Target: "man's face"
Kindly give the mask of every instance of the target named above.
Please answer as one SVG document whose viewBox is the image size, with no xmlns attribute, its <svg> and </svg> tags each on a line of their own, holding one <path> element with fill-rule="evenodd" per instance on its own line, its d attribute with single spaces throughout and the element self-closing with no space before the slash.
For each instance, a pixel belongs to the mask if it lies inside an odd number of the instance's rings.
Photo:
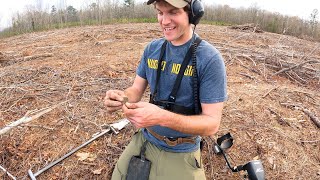
<svg viewBox="0 0 320 180">
<path fill-rule="evenodd" d="M 163 1 L 161 1 L 156 3 L 156 8 L 158 12 L 158 21 L 166 39 L 175 45 L 181 45 L 188 41 L 192 36 L 191 30 L 189 22 L 189 18 L 187 12 L 185 11 L 181 8 L 179 9 Z"/>
</svg>

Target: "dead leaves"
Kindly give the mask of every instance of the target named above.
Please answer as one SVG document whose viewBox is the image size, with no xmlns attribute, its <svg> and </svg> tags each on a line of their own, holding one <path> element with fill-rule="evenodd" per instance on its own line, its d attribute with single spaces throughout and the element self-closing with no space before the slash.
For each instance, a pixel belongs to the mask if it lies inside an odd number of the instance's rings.
<svg viewBox="0 0 320 180">
<path fill-rule="evenodd" d="M 97 164 L 89 163 L 95 161 L 97 159 L 97 155 L 92 153 L 86 152 L 80 152 L 75 155 L 77 156 L 79 161 L 84 161 L 84 164 L 92 165 L 96 165 Z M 100 168 L 98 169 L 90 171 L 95 175 L 100 175 L 102 172 L 104 168 Z"/>
<path fill-rule="evenodd" d="M 77 156 L 79 161 L 86 161 L 84 160 L 91 162 L 95 161 L 97 157 L 97 156 L 96 154 L 81 152 L 79 153 L 77 153 L 76 156 Z"/>
<path fill-rule="evenodd" d="M 102 172 L 103 168 L 102 169 L 98 169 L 91 172 L 96 175 L 100 175 Z"/>
</svg>

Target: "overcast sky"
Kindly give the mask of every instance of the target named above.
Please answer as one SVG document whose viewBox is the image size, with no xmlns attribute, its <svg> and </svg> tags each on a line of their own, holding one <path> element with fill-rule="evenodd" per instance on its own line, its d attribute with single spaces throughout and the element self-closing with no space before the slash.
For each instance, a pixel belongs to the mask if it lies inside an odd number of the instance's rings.
<svg viewBox="0 0 320 180">
<path fill-rule="evenodd" d="M 285 15 L 298 16 L 305 19 L 309 19 L 311 13 L 314 9 L 318 9 L 320 12 L 320 0 L 305 0 L 301 1 L 297 0 L 201 0 L 207 4 L 219 4 L 223 5 L 225 4 L 231 7 L 249 7 L 255 4 L 261 9 L 267 10 L 271 12 L 278 12 Z M 96 2 L 95 0 L 3 0 L 0 6 L 0 30 L 1 30 L 11 24 L 11 18 L 15 12 L 19 11 L 20 12 L 24 11 L 27 7 L 31 5 L 36 6 L 37 2 L 41 2 L 43 8 L 50 9 L 50 6 L 60 4 L 57 2 L 62 2 L 64 1 L 66 6 L 70 5 L 74 6 L 78 10 L 82 7 L 87 7 L 92 2 Z M 148 0 L 135 0 L 142 2 Z M 119 2 L 123 2 L 123 0 L 119 0 Z"/>
</svg>

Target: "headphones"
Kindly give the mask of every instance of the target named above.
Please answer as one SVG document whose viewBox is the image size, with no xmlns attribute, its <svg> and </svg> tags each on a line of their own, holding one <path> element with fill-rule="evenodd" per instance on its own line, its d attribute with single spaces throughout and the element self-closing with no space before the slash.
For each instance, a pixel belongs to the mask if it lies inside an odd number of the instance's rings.
<svg viewBox="0 0 320 180">
<path fill-rule="evenodd" d="M 190 0 L 185 0 L 190 6 L 191 12 L 189 16 L 189 22 L 192 24 L 197 25 L 199 22 L 201 18 L 204 14 L 204 7 L 201 1 L 199 0 L 191 0 L 191 3 Z"/>
</svg>

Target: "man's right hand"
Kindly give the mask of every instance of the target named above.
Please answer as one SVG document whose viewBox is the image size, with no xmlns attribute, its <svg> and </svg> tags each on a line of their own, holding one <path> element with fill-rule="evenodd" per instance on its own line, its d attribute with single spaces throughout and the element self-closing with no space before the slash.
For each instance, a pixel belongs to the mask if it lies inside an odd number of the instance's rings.
<svg viewBox="0 0 320 180">
<path fill-rule="evenodd" d="M 110 90 L 106 92 L 106 95 L 104 99 L 104 103 L 107 109 L 108 114 L 109 113 L 112 113 L 122 108 L 122 107 L 125 102 L 126 96 L 124 92 L 125 91 L 115 90 Z"/>
</svg>

